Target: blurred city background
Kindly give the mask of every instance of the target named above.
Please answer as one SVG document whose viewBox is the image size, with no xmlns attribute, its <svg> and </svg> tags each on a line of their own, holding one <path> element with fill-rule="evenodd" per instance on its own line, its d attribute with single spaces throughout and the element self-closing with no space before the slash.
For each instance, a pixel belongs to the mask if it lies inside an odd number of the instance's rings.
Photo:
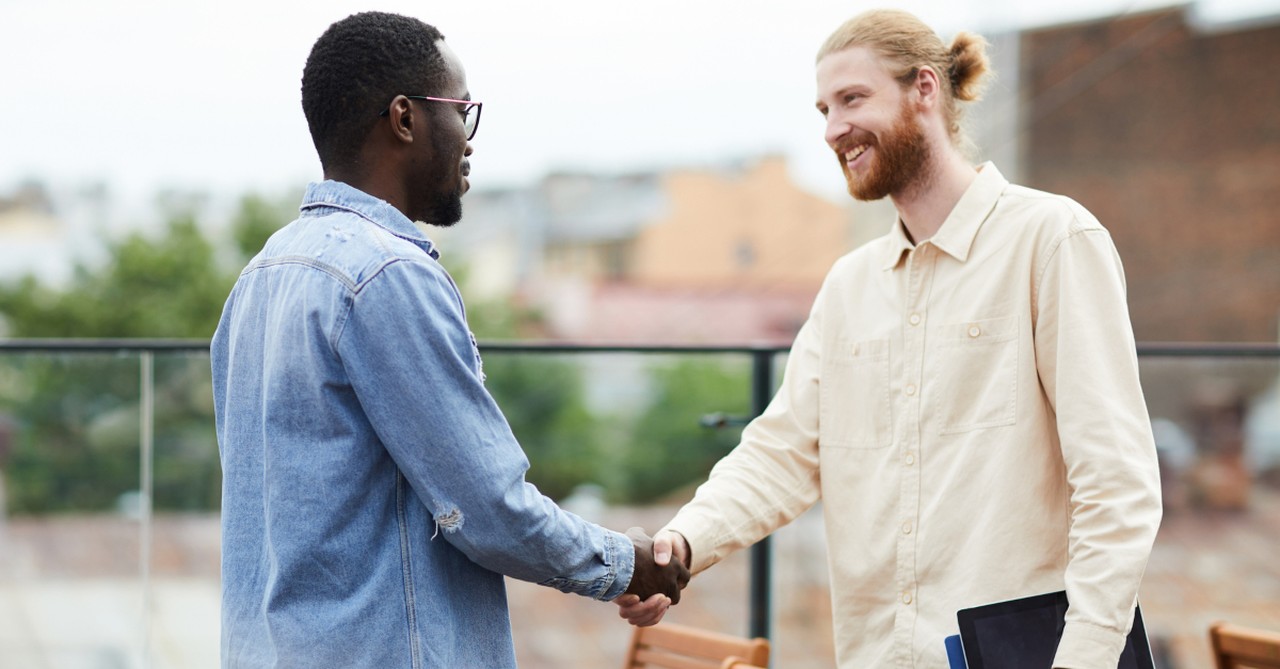
<svg viewBox="0 0 1280 669">
<path fill-rule="evenodd" d="M 365 7 L 326 1 L 288 12 L 233 1 L 219 6 L 0 0 L 0 667 L 94 669 L 217 667 L 219 471 L 206 345 L 235 275 L 271 232 L 293 218 L 304 183 L 320 176 L 296 97 L 305 52 L 328 23 Z M 473 96 L 487 103 L 460 225 L 429 231 L 467 296 L 471 324 L 484 346 L 488 383 L 533 462 L 529 479 L 573 511 L 612 527 L 658 529 L 737 440 L 762 360 L 776 376 L 823 277 L 836 258 L 886 231 L 894 216 L 889 203 L 851 203 L 813 105 L 812 55 L 826 34 L 860 8 L 815 2 L 659 2 L 631 11 L 576 0 L 548 15 L 535 4 L 480 2 L 452 8 L 382 5 L 438 24 L 467 66 Z M 1089 1 L 1063 6 L 1011 3 L 904 3 L 946 36 L 962 28 L 988 36 L 997 79 L 968 117 L 977 159 L 992 159 L 1011 181 L 1075 197 L 1109 228 L 1124 261 L 1145 389 L 1161 460 L 1167 510 L 1140 597 L 1160 668 L 1211 667 L 1206 630 L 1216 619 L 1280 631 L 1280 92 L 1270 75 L 1280 59 L 1280 2 L 1194 2 L 1176 5 Z M 818 509 L 777 533 L 772 547 L 774 667 L 833 668 L 825 547 Z M 630 631 L 613 607 L 509 580 L 517 650 L 522 667 L 620 667 Z M 670 620 L 736 634 L 748 633 L 748 555 L 744 552 L 696 579 Z M 520 341 L 555 342 L 556 348 L 520 347 Z"/>
</svg>

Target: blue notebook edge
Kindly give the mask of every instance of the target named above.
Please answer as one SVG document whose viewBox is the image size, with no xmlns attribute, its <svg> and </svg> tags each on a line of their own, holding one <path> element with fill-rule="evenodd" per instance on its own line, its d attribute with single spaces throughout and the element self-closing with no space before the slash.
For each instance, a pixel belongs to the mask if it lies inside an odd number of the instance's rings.
<svg viewBox="0 0 1280 669">
<path fill-rule="evenodd" d="M 950 669 L 967 669 L 967 664 L 965 660 L 961 639 L 959 634 L 945 637 L 945 643 Z"/>
</svg>

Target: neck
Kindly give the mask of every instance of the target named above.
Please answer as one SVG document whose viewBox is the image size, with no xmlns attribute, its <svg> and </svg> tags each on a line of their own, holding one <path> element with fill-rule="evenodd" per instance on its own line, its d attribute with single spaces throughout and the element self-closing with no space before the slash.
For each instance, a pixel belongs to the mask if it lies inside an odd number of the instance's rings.
<svg viewBox="0 0 1280 669">
<path fill-rule="evenodd" d="M 934 236 L 977 175 L 976 170 L 954 149 L 948 145 L 942 150 L 934 152 L 922 173 L 922 177 L 901 192 L 892 194 L 891 198 L 913 242 L 918 244 Z"/>
<path fill-rule="evenodd" d="M 406 209 L 407 198 L 404 191 L 395 180 L 379 173 L 378 169 L 365 169 L 367 161 L 361 160 L 353 164 L 324 171 L 324 179 L 339 181 L 386 202 L 403 213 Z"/>
</svg>

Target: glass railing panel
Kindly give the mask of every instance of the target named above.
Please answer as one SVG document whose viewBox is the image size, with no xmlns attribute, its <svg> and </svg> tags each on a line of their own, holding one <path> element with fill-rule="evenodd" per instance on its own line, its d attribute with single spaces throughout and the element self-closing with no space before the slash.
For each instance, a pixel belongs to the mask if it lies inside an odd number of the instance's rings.
<svg viewBox="0 0 1280 669">
<path fill-rule="evenodd" d="M 221 471 L 214 426 L 211 375 L 207 352 L 157 352 L 154 357 L 154 443 L 151 473 L 154 509 L 149 533 L 148 596 L 150 666 L 159 669 L 215 669 L 219 666 L 220 546 L 219 509 L 221 494 Z"/>
<path fill-rule="evenodd" d="M 1157 666 L 1190 668 L 1212 665 L 1207 633 L 1208 624 L 1220 620 L 1280 631 L 1280 361 L 1278 357 L 1146 356 L 1140 359 L 1144 389 L 1160 459 L 1165 513 L 1140 594 L 1146 625 L 1157 652 Z"/>
<path fill-rule="evenodd" d="M 140 573 L 144 505 L 140 490 L 140 357 L 130 354 L 92 354 L 24 353 L 0 355 L 0 462 L 5 512 L 0 518 L 0 667 L 140 667 L 143 638 L 144 585 Z"/>
<path fill-rule="evenodd" d="M 619 532 L 636 525 L 655 533 L 705 479 L 710 467 L 737 443 L 742 421 L 751 412 L 751 360 L 739 352 L 707 355 L 611 352 L 556 354 L 485 351 L 486 382 L 531 461 L 528 479 L 567 509 Z M 631 633 L 614 606 L 508 579 L 510 605 L 518 659 L 522 667 L 557 666 L 592 667 L 620 665 Z M 686 602 L 671 613 L 670 620 L 737 633 L 746 633 L 747 559 L 745 552 L 719 566 L 688 589 Z"/>
<path fill-rule="evenodd" d="M 103 351 L 0 351 L 0 470 L 4 488 L 0 529 L 0 666 L 216 667 L 218 646 L 218 515 L 220 482 L 207 353 L 198 348 Z M 1207 624 L 1216 619 L 1280 630 L 1280 577 L 1274 556 L 1280 554 L 1280 357 L 1205 355 L 1145 355 L 1139 360 L 1161 462 L 1166 512 L 1140 596 L 1162 668 L 1208 665 Z M 490 387 L 531 460 L 529 479 L 567 508 L 616 530 L 638 525 L 654 532 L 674 514 L 715 462 L 738 442 L 742 420 L 753 412 L 753 355 L 747 351 L 510 350 L 501 346 L 483 351 Z M 771 572 L 774 666 L 833 667 L 829 585 L 820 508 L 774 534 Z M 593 667 L 618 665 L 631 630 L 617 618 L 615 607 L 511 580 L 509 598 L 521 667 Z M 744 550 L 697 578 L 668 620 L 736 634 L 748 634 L 750 555 Z M 771 356 L 776 384 L 786 358 L 781 353 Z"/>
</svg>

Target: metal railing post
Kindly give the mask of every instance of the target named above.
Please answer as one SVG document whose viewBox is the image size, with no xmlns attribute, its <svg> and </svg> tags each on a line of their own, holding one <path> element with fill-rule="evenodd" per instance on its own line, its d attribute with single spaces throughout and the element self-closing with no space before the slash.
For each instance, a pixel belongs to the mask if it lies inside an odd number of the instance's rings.
<svg viewBox="0 0 1280 669">
<path fill-rule="evenodd" d="M 144 669 L 152 666 L 150 648 L 151 602 L 150 561 L 151 556 L 152 534 L 153 460 L 154 436 L 154 351 L 147 350 L 140 353 L 140 489 L 139 494 L 140 550 L 139 568 L 142 585 L 141 628 L 140 651 L 141 665 Z"/>
<path fill-rule="evenodd" d="M 772 560 L 771 537 L 767 536 L 750 548 L 750 581 L 749 636 L 771 638 L 771 619 L 772 615 L 771 592 L 771 578 Z M 752 354 L 752 417 L 758 416 L 763 413 L 772 397 L 774 384 L 773 375 L 773 350 L 754 350 Z"/>
</svg>

